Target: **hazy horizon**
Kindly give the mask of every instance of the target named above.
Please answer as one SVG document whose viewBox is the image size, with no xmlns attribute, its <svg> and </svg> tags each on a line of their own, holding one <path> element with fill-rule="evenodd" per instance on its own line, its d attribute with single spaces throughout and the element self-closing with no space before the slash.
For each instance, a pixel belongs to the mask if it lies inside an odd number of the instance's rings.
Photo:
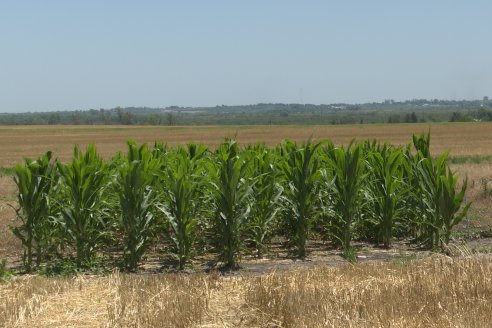
<svg viewBox="0 0 492 328">
<path fill-rule="evenodd" d="M 74 3 L 63 1 L 7 1 L 0 2 L 0 112 L 26 112 L 131 107 L 206 106 L 269 103 L 309 103 L 313 104 L 381 102 L 385 99 L 404 100 L 425 98 L 429 99 L 470 100 L 492 95 L 491 45 L 490 40 L 492 4 L 486 1 L 415 1 L 401 4 L 391 1 L 341 3 L 280 1 L 236 3 L 225 1 L 184 1 L 179 3 L 167 1 L 87 1 Z"/>
</svg>

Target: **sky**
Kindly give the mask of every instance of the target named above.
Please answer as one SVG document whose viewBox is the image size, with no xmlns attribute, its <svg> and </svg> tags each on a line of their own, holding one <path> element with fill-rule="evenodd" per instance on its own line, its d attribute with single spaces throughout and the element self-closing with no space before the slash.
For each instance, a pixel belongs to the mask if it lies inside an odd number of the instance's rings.
<svg viewBox="0 0 492 328">
<path fill-rule="evenodd" d="M 326 1 L 254 0 L 243 1 L 225 0 L 168 1 L 82 0 L 0 0 L 0 112 L 79 110 L 135 106 L 161 107 L 174 106 L 205 106 L 265 103 L 310 103 L 314 104 L 379 102 L 385 99 L 404 100 L 417 98 L 438 99 L 479 99 L 492 94 L 492 1 L 418 0 Z"/>
</svg>

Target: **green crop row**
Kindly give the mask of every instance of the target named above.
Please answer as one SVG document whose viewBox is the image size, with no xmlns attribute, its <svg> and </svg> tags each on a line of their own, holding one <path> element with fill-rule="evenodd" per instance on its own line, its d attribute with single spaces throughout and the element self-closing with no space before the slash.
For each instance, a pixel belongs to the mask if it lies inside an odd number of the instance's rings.
<svg viewBox="0 0 492 328">
<path fill-rule="evenodd" d="M 110 161 L 103 160 L 91 144 L 84 152 L 75 147 L 72 161 L 68 163 L 53 161 L 51 152 L 16 167 L 14 178 L 18 188 L 18 223 L 12 230 L 24 246 L 23 262 L 27 272 L 51 259 L 72 256 L 80 268 L 104 253 L 120 254 L 125 269 L 135 270 L 152 244 L 169 244 L 181 270 L 198 252 L 215 252 L 226 268 L 238 267 L 241 252 L 248 250 L 260 257 L 266 252 L 273 236 L 284 236 L 292 250 L 301 258 L 306 256 L 306 243 L 314 233 L 350 255 L 352 240 L 362 240 L 390 248 L 393 238 L 403 238 L 435 250 L 449 242 L 451 231 L 465 216 L 470 204 L 464 204 L 466 181 L 457 189 L 457 175 L 448 168 L 446 152 L 434 159 L 429 152 L 430 135 L 415 136 L 407 148 L 367 141 L 337 147 L 329 141 L 297 143 L 286 141 L 272 149 L 259 144 L 240 148 L 234 140 L 227 140 L 214 151 L 205 146 L 192 144 L 186 147 L 170 148 L 158 143 L 151 147 L 130 142 L 126 153 L 118 153 Z"/>
</svg>

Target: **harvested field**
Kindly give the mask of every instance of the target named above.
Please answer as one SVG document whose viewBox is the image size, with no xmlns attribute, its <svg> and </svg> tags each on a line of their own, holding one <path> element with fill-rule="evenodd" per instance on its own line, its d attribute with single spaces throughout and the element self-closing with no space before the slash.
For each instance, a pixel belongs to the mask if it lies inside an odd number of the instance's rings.
<svg viewBox="0 0 492 328">
<path fill-rule="evenodd" d="M 172 145 L 194 142 L 215 146 L 222 142 L 225 136 L 236 136 L 239 142 L 245 144 L 261 141 L 269 145 L 274 145 L 287 138 L 299 141 L 305 141 L 311 136 L 317 139 L 331 139 L 335 144 L 347 143 L 354 138 L 362 139 L 373 138 L 397 144 L 404 145 L 410 142 L 412 134 L 430 131 L 432 136 L 431 144 L 434 154 L 450 150 L 453 156 L 492 156 L 492 123 L 474 123 L 402 124 L 347 125 L 311 126 L 198 126 L 175 127 L 157 126 L 4 126 L 0 128 L 0 146 L 2 150 L 0 157 L 0 167 L 11 166 L 21 161 L 23 157 L 35 157 L 51 149 L 59 159 L 64 160 L 71 158 L 74 144 L 84 146 L 90 143 L 95 143 L 100 154 L 107 157 L 113 155 L 115 151 L 124 150 L 128 139 L 133 139 L 139 142 L 150 142 L 159 141 Z"/>
<path fill-rule="evenodd" d="M 0 327 L 229 327 L 476 327 L 488 327 L 490 323 L 490 308 L 492 304 L 492 262 L 489 256 L 450 258 L 439 254 L 425 259 L 407 262 L 349 265 L 338 267 L 321 267 L 255 275 L 220 276 L 214 273 L 203 275 L 162 275 L 140 276 L 115 273 L 106 277 L 81 276 L 68 279 L 52 279 L 37 277 L 26 277 L 0 285 Z"/>
</svg>

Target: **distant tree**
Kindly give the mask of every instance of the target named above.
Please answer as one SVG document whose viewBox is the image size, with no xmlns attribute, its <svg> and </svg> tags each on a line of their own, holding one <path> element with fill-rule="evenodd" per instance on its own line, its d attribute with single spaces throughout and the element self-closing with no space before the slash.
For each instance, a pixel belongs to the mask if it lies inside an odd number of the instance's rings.
<svg viewBox="0 0 492 328">
<path fill-rule="evenodd" d="M 72 124 L 76 125 L 80 125 L 82 122 L 82 120 L 81 115 L 79 111 L 76 111 L 72 113 Z"/>
<path fill-rule="evenodd" d="M 418 121 L 417 114 L 416 116 L 415 112 L 411 112 L 413 113 L 407 113 L 405 116 L 405 123 L 417 123 Z"/>
<path fill-rule="evenodd" d="M 48 120 L 47 118 L 48 124 L 54 125 L 52 124 L 59 124 L 61 120 L 60 114 L 58 113 L 50 113 L 48 116 Z"/>
<path fill-rule="evenodd" d="M 119 123 L 122 124 L 124 124 L 123 121 L 124 112 L 122 108 L 118 106 L 116 109 L 117 114 Z"/>
<path fill-rule="evenodd" d="M 398 115 L 390 115 L 388 119 L 388 123 L 400 123 L 400 116 Z"/>
<path fill-rule="evenodd" d="M 121 124 L 126 125 L 131 125 L 135 123 L 135 118 L 133 114 L 129 112 L 124 112 L 121 119 Z"/>
<path fill-rule="evenodd" d="M 459 112 L 453 112 L 451 118 L 450 117 L 450 122 L 463 122 L 470 121 L 470 120 L 466 114 Z"/>
<path fill-rule="evenodd" d="M 476 118 L 483 121 L 492 121 L 492 111 L 488 110 L 487 110 L 484 108 L 480 108 L 476 113 Z"/>
<path fill-rule="evenodd" d="M 110 114 L 106 112 L 102 107 L 100 110 L 100 115 L 102 123 L 106 125 L 109 124 L 110 124 L 111 120 Z"/>
<path fill-rule="evenodd" d="M 173 112 L 169 112 L 168 114 L 167 112 L 166 118 L 167 124 L 170 126 L 172 126 L 176 124 L 176 118 L 174 113 Z"/>
</svg>

